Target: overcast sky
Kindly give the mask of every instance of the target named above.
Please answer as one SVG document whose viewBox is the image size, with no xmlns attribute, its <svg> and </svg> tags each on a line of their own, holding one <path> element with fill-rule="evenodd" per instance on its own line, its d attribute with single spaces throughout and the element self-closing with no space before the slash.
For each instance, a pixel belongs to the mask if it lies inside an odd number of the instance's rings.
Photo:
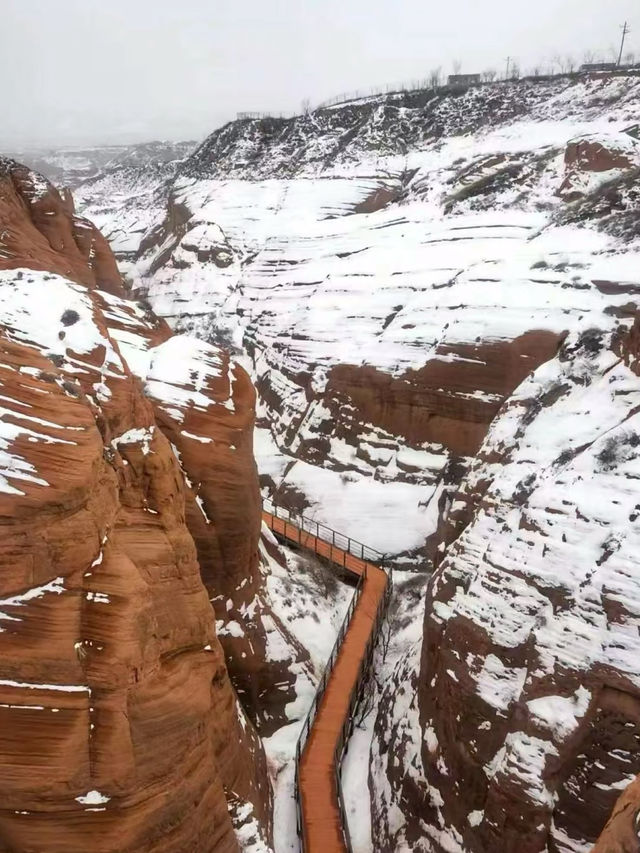
<svg viewBox="0 0 640 853">
<path fill-rule="evenodd" d="M 515 56 L 524 70 L 569 52 L 581 61 L 586 50 L 600 51 L 605 59 L 619 42 L 621 26 L 626 17 L 632 28 L 627 47 L 640 57 L 640 0 L 404 0 L 0 0 L 0 85 L 5 97 L 0 125 L 0 151 L 23 146 L 134 142 L 156 138 L 199 139 L 240 111 L 298 111 L 305 97 L 316 103 L 341 92 L 425 77 L 435 65 L 451 73 L 453 60 L 461 60 L 463 71 L 471 72 L 493 67 L 504 70 L 507 55 Z"/>
</svg>

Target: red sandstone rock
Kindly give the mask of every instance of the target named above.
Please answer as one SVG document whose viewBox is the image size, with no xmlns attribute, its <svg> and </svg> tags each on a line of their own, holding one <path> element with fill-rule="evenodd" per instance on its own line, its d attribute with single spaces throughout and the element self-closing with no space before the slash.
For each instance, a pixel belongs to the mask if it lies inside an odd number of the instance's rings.
<svg viewBox="0 0 640 853">
<path fill-rule="evenodd" d="M 621 134 L 617 137 L 588 137 L 572 141 L 567 146 L 565 153 L 565 169 L 566 177 L 557 193 L 566 201 L 571 202 L 581 198 L 592 188 L 592 176 L 601 173 L 610 172 L 612 176 L 619 172 L 627 170 L 638 164 L 638 147 L 636 141 L 628 136 Z"/>
<path fill-rule="evenodd" d="M 431 359 L 420 370 L 410 370 L 397 378 L 367 366 L 336 365 L 331 369 L 325 393 L 328 400 L 338 395 L 344 395 L 356 406 L 363 422 L 382 427 L 394 434 L 403 436 L 410 442 L 430 442 L 442 444 L 454 453 L 468 456 L 476 453 L 492 420 L 502 404 L 529 372 L 554 355 L 557 350 L 561 336 L 542 330 L 534 330 L 514 340 L 453 347 L 439 346 Z M 460 360 L 449 361 L 442 358 L 452 354 Z M 485 392 L 493 398 L 489 401 L 482 398 Z"/>
<path fill-rule="evenodd" d="M 14 161 L 0 158 L 0 269 L 13 269 L 23 267 L 57 273 L 78 282 L 124 296 L 124 289 L 115 259 L 104 237 L 88 220 L 75 215 L 70 194 L 63 196 L 41 176 Z"/>
<path fill-rule="evenodd" d="M 558 358 L 524 383 L 500 412 L 455 502 L 456 511 L 449 516 L 443 538 L 446 549 L 430 585 L 426 609 L 419 706 L 425 737 L 422 753 L 426 786 L 407 777 L 403 796 L 419 804 L 415 812 L 430 827 L 448 826 L 447 832 L 430 831 L 435 850 L 444 850 L 455 833 L 465 850 L 538 853 L 545 849 L 568 849 L 594 842 L 602 830 L 623 782 L 639 770 L 640 697 L 632 648 L 635 634 L 626 628 L 634 617 L 635 505 L 637 407 L 626 396 L 639 393 L 632 370 L 637 368 L 637 325 L 629 331 L 620 330 L 611 337 L 594 331 L 568 340 Z M 627 817 L 621 818 L 618 840 L 629 838 Z"/>
<path fill-rule="evenodd" d="M 195 338 L 175 336 L 153 350 L 146 385 L 147 393 L 156 408 L 158 423 L 175 448 L 188 485 L 187 522 L 196 544 L 203 580 L 219 615 L 219 632 L 231 678 L 247 713 L 266 736 L 286 722 L 285 705 L 295 700 L 295 678 L 290 664 L 308 661 L 308 653 L 303 650 L 265 603 L 258 549 L 261 520 L 261 501 L 253 452 L 253 430 L 255 418 L 255 391 L 244 369 L 231 361 L 227 353 Z M 275 656 L 270 650 L 270 634 L 279 651 Z"/>
<path fill-rule="evenodd" d="M 210 598 L 202 582 L 194 540 L 188 528 L 184 476 L 137 377 L 131 373 L 107 327 L 126 327 L 126 312 L 114 319 L 111 304 L 91 287 L 122 291 L 112 258 L 93 230 L 74 219 L 66 202 L 41 178 L 4 161 L 0 184 L 0 376 L 3 409 L 0 430 L 0 524 L 0 824 L 0 851 L 35 850 L 51 853 L 188 853 L 238 850 L 226 799 L 249 801 L 268 834 L 270 796 L 262 747 L 238 706 L 216 633 Z M 232 543 L 218 530 L 217 549 L 251 553 L 255 534 L 250 523 L 245 547 L 240 526 Z M 168 335 L 165 325 L 149 322 L 149 337 L 157 342 Z M 68 277 L 10 269 L 24 266 L 62 273 Z M 237 500 L 242 493 L 230 491 L 226 500 Z"/>
<path fill-rule="evenodd" d="M 624 792 L 619 799 L 608 823 L 593 849 L 593 853 L 640 853 L 640 778 L 636 778 Z"/>
</svg>

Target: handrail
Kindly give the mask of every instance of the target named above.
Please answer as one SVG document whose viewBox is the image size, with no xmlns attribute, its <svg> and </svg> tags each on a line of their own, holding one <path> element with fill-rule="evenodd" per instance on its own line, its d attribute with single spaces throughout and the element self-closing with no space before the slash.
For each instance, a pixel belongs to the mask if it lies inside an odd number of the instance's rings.
<svg viewBox="0 0 640 853">
<path fill-rule="evenodd" d="M 366 571 L 359 578 L 356 588 L 350 602 L 349 607 L 340 628 L 330 656 L 326 665 L 296 744 L 295 773 L 295 793 L 297 817 L 298 834 L 302 842 L 303 852 L 307 845 L 306 834 L 302 814 L 302 807 L 300 793 L 299 775 L 301 758 L 332 672 L 335 666 L 340 649 L 361 595 L 366 576 Z M 348 832 L 340 778 L 336 770 L 336 778 L 343 831 Z M 337 753 L 337 749 L 333 756 L 335 761 Z M 337 762 L 341 761 L 342 751 Z M 351 850 L 349 842 L 346 849 Z"/>
<path fill-rule="evenodd" d="M 299 534 L 297 542 L 304 547 L 309 547 L 309 541 L 303 542 L 302 532 L 306 533 L 318 540 L 330 545 L 329 559 L 351 574 L 358 576 L 358 582 L 308 712 L 306 716 L 296 745 L 295 764 L 295 792 L 298 834 L 303 852 L 307 849 L 306 830 L 303 819 L 300 789 L 300 765 L 302 756 L 326 689 L 367 579 L 368 568 L 364 560 L 365 555 L 370 555 L 368 559 L 380 563 L 378 567 L 386 574 L 385 592 L 378 605 L 372 630 L 367 642 L 355 682 L 352 687 L 348 708 L 334 752 L 334 771 L 340 817 L 345 846 L 348 853 L 352 853 L 352 848 L 342 788 L 341 769 L 342 760 L 348 748 L 348 741 L 353 728 L 353 719 L 372 660 L 380 629 L 391 595 L 393 585 L 392 570 L 384 566 L 384 555 L 379 552 L 302 515 L 295 516 L 269 499 L 263 499 L 263 510 L 272 519 L 270 527 L 274 530 L 273 519 L 285 521 L 284 536 L 289 539 L 287 525 L 297 528 Z M 335 559 L 336 537 L 347 541 L 348 552 L 364 561 L 360 572 L 350 567 L 345 559 L 341 562 Z M 292 518 L 301 523 L 295 525 Z"/>
<path fill-rule="evenodd" d="M 281 520 L 289 522 L 302 531 L 313 535 L 325 542 L 346 551 L 354 556 L 375 564 L 383 564 L 386 555 L 374 549 L 345 534 L 339 532 L 307 516 L 293 513 L 288 509 L 277 504 L 269 498 L 263 498 L 263 509 L 268 513 Z"/>
<path fill-rule="evenodd" d="M 346 849 L 348 853 L 352 853 L 352 848 L 347 815 L 342 790 L 342 761 L 348 749 L 348 742 L 353 729 L 355 711 L 361 699 L 361 695 L 372 661 L 380 629 L 392 593 L 392 581 L 387 573 L 387 582 L 385 593 L 378 606 L 373 629 L 365 650 L 360 666 L 359 672 L 351 694 L 348 713 L 344 721 L 341 734 L 334 753 L 334 768 L 341 820 Z"/>
</svg>

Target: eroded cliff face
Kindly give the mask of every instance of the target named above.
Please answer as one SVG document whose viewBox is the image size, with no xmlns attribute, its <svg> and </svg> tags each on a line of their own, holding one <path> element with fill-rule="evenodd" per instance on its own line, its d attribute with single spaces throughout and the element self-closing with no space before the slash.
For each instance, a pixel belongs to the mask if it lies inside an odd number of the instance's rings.
<svg viewBox="0 0 640 853">
<path fill-rule="evenodd" d="M 197 548 L 188 525 L 189 486 L 138 377 L 132 371 L 108 325 L 123 327 L 126 315 L 146 316 L 113 294 L 122 290 L 113 259 L 95 230 L 86 241 L 71 208 L 43 179 L 6 160 L 2 163 L 0 322 L 2 417 L 0 424 L 0 600 L 0 748 L 4 770 L 0 784 L 0 848 L 57 851 L 236 851 L 237 845 L 228 804 L 249 803 L 267 839 L 270 831 L 270 795 L 262 746 L 236 699 L 216 632 L 210 597 L 201 579 Z M 169 335 L 165 326 L 147 315 L 148 341 L 128 331 L 130 348 L 141 352 Z M 227 547 L 225 527 L 218 531 L 218 547 Z M 255 535 L 249 518 L 247 553 Z M 206 410 L 208 389 L 201 389 Z M 250 577 L 251 563 L 241 566 Z"/>
<path fill-rule="evenodd" d="M 638 816 L 640 812 L 640 777 L 630 784 L 620 797 L 604 830 L 593 849 L 593 853 L 636 853 L 640 847 L 639 821 Z"/>
<path fill-rule="evenodd" d="M 572 189 L 585 204 L 615 179 L 628 181 L 636 168 L 638 142 L 628 133 L 638 96 L 637 77 L 542 80 L 474 88 L 464 92 L 398 94 L 335 107 L 285 121 L 240 121 L 219 129 L 179 167 L 172 182 L 155 187 L 166 199 L 164 210 L 146 218 L 150 228 L 138 241 L 138 257 L 126 268 L 137 289 L 173 327 L 244 353 L 259 395 L 256 449 L 263 488 L 290 510 L 306 510 L 323 522 L 394 556 L 397 565 L 421 566 L 432 561 L 442 488 L 460 481 L 496 413 L 525 376 L 553 354 L 579 315 L 577 299 L 590 277 L 605 277 L 603 255 L 616 250 L 596 215 L 592 239 L 578 232 L 579 213 L 566 203 Z M 83 188 L 85 204 L 114 233 L 129 210 L 119 206 L 115 217 L 107 175 L 99 186 Z M 635 232 L 631 198 L 621 190 L 606 230 Z"/>
<path fill-rule="evenodd" d="M 73 200 L 69 192 L 62 194 L 53 188 L 43 177 L 14 161 L 0 157 L 0 223 L 2 227 L 0 234 L 0 269 L 25 267 L 59 274 L 79 283 L 124 296 L 122 281 L 113 253 L 102 235 L 90 221 L 75 214 Z"/>
<path fill-rule="evenodd" d="M 201 575 L 217 614 L 217 627 L 231 679 L 247 714 L 265 736 L 290 720 L 287 706 L 295 702 L 297 673 L 310 672 L 309 656 L 272 611 L 267 594 L 258 549 L 261 523 L 261 500 L 253 451 L 253 432 L 255 420 L 255 391 L 244 369 L 222 349 L 187 335 L 172 336 L 165 324 L 147 311 L 109 294 L 101 294 L 109 330 L 134 373 L 143 380 L 145 393 L 153 405 L 158 426 L 168 438 L 183 473 L 186 486 L 186 522 L 197 549 Z"/>
<path fill-rule="evenodd" d="M 415 849 L 490 851 L 588 850 L 598 837 L 621 791 L 640 770 L 640 685 L 638 681 L 638 493 L 640 385 L 637 374 L 637 321 L 607 331 L 604 317 L 600 328 L 569 336 L 558 355 L 525 380 L 498 415 L 455 500 L 440 547 L 441 561 L 428 588 L 421 664 L 415 656 L 405 675 L 399 671 L 386 697 L 387 718 L 378 715 L 379 743 L 375 751 L 397 796 L 387 796 L 382 785 L 374 780 L 381 849 L 392 850 L 403 838 L 418 845 Z M 408 680 L 418 691 L 414 724 L 424 734 L 421 743 L 404 739 L 396 694 Z M 394 743 L 408 772 L 397 773 L 384 747 Z M 394 819 L 394 803 L 401 799 L 412 804 L 409 821 Z"/>
</svg>

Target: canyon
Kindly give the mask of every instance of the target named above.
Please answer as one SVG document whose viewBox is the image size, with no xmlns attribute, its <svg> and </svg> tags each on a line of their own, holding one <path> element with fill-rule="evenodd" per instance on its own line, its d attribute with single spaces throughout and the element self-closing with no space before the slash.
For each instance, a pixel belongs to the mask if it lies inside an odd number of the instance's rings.
<svg viewBox="0 0 640 853">
<path fill-rule="evenodd" d="M 395 575 L 394 592 L 342 776 L 354 850 L 446 853 L 636 851 L 640 721 L 640 515 L 640 359 L 639 75 L 623 73 L 535 79 L 367 97 L 288 119 L 241 119 L 216 130 L 201 144 L 134 150 L 115 160 L 105 153 L 69 193 L 12 160 L 0 160 L 0 328 L 3 344 L 0 497 L 3 531 L 0 623 L 2 754 L 13 770 L 1 783 L 0 849 L 81 850 L 99 826 L 101 850 L 296 850 L 292 765 L 295 741 L 350 597 L 350 588 L 261 528 L 261 498 L 378 550 Z"/>
</svg>

